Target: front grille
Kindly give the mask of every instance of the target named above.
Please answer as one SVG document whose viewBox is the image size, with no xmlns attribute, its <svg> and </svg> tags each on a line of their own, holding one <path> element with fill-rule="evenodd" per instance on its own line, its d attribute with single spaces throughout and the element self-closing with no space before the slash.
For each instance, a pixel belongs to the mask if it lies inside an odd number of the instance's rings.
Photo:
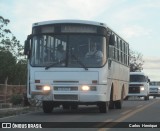
<svg viewBox="0 0 160 131">
<path fill-rule="evenodd" d="M 129 85 L 129 93 L 140 93 L 140 85 Z"/>
<path fill-rule="evenodd" d="M 66 83 L 64 84 L 69 83 L 79 83 L 79 81 L 62 81 L 58 80 L 60 81 L 52 81 L 55 83 Z"/>
<path fill-rule="evenodd" d="M 156 88 L 150 88 L 150 93 L 158 93 L 158 89 Z"/>
<path fill-rule="evenodd" d="M 64 101 L 69 100 L 78 100 L 78 95 L 74 95 L 62 94 L 55 94 L 54 97 L 55 100 L 66 100 Z"/>
<path fill-rule="evenodd" d="M 156 88 L 150 88 L 150 90 L 154 91 L 158 91 L 158 89 Z"/>
</svg>

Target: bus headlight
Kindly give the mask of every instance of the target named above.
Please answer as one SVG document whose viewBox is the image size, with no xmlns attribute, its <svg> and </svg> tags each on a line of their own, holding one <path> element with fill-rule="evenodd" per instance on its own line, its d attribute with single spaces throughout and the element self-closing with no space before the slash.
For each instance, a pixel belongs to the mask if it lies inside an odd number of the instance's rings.
<svg viewBox="0 0 160 131">
<path fill-rule="evenodd" d="M 145 88 L 142 86 L 140 88 L 141 91 L 144 91 Z"/>
<path fill-rule="evenodd" d="M 85 91 L 91 90 L 90 89 L 90 87 L 86 85 L 84 85 L 83 87 L 82 85 L 82 90 Z"/>
<path fill-rule="evenodd" d="M 44 87 L 43 85 L 43 90 L 46 91 L 50 91 L 51 89 L 51 87 L 46 85 Z"/>
</svg>

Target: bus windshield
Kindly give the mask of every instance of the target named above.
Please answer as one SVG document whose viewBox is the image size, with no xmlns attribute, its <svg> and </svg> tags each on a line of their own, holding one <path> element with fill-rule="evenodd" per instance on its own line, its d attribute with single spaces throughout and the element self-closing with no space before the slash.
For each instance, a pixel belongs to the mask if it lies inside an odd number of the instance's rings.
<svg viewBox="0 0 160 131">
<path fill-rule="evenodd" d="M 144 75 L 130 75 L 130 82 L 146 82 L 146 79 Z"/>
<path fill-rule="evenodd" d="M 71 34 L 59 35 L 47 34 L 43 34 L 41 35 L 37 35 L 32 38 L 32 47 L 31 60 L 30 62 L 32 66 L 43 67 L 49 67 L 47 68 L 54 67 L 74 67 L 81 68 L 85 67 L 90 68 L 94 68 L 103 66 L 105 64 L 107 55 L 106 50 L 106 39 L 104 36 L 88 35 L 90 34 L 85 35 L 81 34 L 74 34 L 76 35 Z"/>
</svg>

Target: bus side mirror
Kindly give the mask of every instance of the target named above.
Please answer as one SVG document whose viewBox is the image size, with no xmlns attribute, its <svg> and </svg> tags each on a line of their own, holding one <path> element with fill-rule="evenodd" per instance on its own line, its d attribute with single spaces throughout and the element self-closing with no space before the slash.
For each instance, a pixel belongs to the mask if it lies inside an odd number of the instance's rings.
<svg viewBox="0 0 160 131">
<path fill-rule="evenodd" d="M 27 38 L 27 40 L 25 40 L 24 47 L 24 55 L 27 55 L 29 58 L 30 52 L 30 44 L 31 36 L 30 34 Z"/>
<path fill-rule="evenodd" d="M 24 55 L 29 55 L 29 44 L 28 40 L 25 40 L 24 47 Z"/>
<path fill-rule="evenodd" d="M 150 79 L 148 79 L 149 84 L 150 83 Z"/>
<path fill-rule="evenodd" d="M 109 40 L 109 45 L 110 45 L 114 46 L 115 42 L 115 36 L 114 35 L 110 35 Z"/>
</svg>

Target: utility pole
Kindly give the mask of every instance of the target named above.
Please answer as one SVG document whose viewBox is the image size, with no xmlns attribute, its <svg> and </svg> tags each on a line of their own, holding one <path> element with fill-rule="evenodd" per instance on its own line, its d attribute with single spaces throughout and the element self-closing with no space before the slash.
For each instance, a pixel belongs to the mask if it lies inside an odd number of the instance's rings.
<svg viewBox="0 0 160 131">
<path fill-rule="evenodd" d="M 4 91 L 5 99 L 5 103 L 7 103 L 7 88 L 8 76 L 7 76 L 5 80 L 5 93 Z"/>
</svg>

